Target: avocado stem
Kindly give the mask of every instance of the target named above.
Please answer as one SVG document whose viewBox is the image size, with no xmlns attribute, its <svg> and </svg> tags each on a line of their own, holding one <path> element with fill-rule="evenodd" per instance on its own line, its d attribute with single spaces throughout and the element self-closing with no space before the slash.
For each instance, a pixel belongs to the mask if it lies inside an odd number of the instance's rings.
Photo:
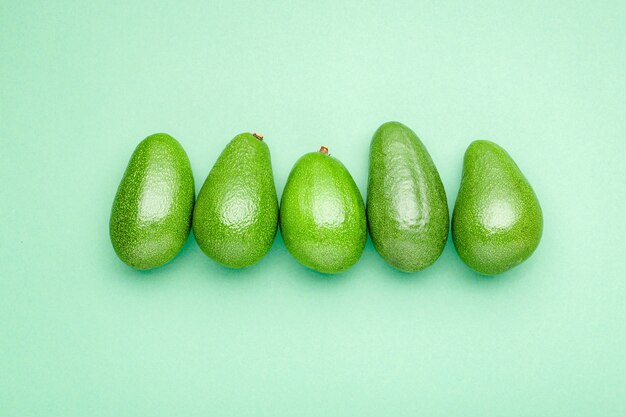
<svg viewBox="0 0 626 417">
<path fill-rule="evenodd" d="M 262 134 L 257 133 L 253 133 L 253 136 L 258 139 L 258 140 L 263 141 L 264 137 Z"/>
<path fill-rule="evenodd" d="M 321 146 L 319 152 L 320 152 L 324 154 L 328 155 L 328 148 L 325 146 Z"/>
</svg>

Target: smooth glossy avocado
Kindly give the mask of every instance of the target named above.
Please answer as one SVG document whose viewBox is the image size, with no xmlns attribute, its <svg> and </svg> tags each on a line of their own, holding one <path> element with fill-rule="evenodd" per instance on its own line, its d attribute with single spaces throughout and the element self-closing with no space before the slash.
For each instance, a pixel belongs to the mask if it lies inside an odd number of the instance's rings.
<svg viewBox="0 0 626 417">
<path fill-rule="evenodd" d="M 327 148 L 322 147 L 319 152 L 307 153 L 296 162 L 290 173 L 282 196 L 280 210 L 280 226 L 285 245 L 294 258 L 307 267 L 322 273 L 332 274 L 345 271 L 355 264 L 361 256 L 366 240 L 366 224 L 365 209 L 362 197 L 351 175 L 341 162 L 328 154 Z"/>
<path fill-rule="evenodd" d="M 232 268 L 242 268 L 255 264 L 265 256 L 272 244 L 277 230 L 278 214 L 278 204 L 272 169 L 270 151 L 260 134 L 242 133 L 231 140 L 220 155 L 201 188 L 194 210 L 193 223 L 193 231 L 197 242 L 205 254 L 222 265 Z"/>
<path fill-rule="evenodd" d="M 542 211 L 536 195 L 531 186 L 517 165 L 505 150 L 493 142 L 482 140 L 478 140 L 470 144 L 465 154 L 461 184 L 453 213 L 452 226 L 452 236 L 457 251 L 462 260 L 470 267 L 481 274 L 494 275 L 507 271 L 529 258 L 538 246 L 542 235 L 543 223 Z"/>
<path fill-rule="evenodd" d="M 112 208 L 110 220 L 110 237 L 114 250 L 122 261 L 134 268 L 144 270 L 158 267 L 173 259 L 183 246 L 189 234 L 195 193 L 193 176 L 189 160 L 183 148 L 175 138 L 163 133 L 150 135 L 139 144 L 132 155 L 117 191 Z"/>
<path fill-rule="evenodd" d="M 371 238 L 379 254 L 390 264 L 401 271 L 412 272 L 424 269 L 436 261 L 442 252 L 448 237 L 449 223 L 449 213 L 445 191 L 437 169 L 423 143 L 411 129 L 398 122 L 388 122 L 380 126 L 373 136 L 370 147 L 370 159 L 367 201 L 367 219 Z"/>
</svg>

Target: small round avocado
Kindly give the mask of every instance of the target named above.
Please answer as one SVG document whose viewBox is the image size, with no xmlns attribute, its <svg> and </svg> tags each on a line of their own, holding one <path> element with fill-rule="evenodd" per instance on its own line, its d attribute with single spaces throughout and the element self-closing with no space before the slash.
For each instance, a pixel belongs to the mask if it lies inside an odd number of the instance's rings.
<svg viewBox="0 0 626 417">
<path fill-rule="evenodd" d="M 471 268 L 484 275 L 493 275 L 502 273 L 525 261 L 535 251 L 541 239 L 543 227 L 542 211 L 535 192 L 515 162 L 505 150 L 493 142 L 482 140 L 477 140 L 470 144 L 465 154 L 460 188 L 453 212 L 452 227 L 452 236 L 457 251 L 462 260 Z"/>
<path fill-rule="evenodd" d="M 195 193 L 193 176 L 189 160 L 184 150 L 177 140 L 163 132 L 149 136 L 140 142 L 132 155 L 117 191 L 112 208 L 110 220 L 110 236 L 113 247 L 120 259 L 131 267 L 142 270 L 152 269 L 163 265 L 175 257 L 183 246 L 189 234 Z"/>
<path fill-rule="evenodd" d="M 281 199 L 280 216 L 281 231 L 287 250 L 304 266 L 322 273 L 332 274 L 345 271 L 355 264 L 361 256 L 366 240 L 366 224 L 365 209 L 362 197 L 351 175 L 342 163 L 329 155 L 327 147 L 322 147 L 319 152 L 307 153 L 296 162 L 289 176 Z"/>
</svg>

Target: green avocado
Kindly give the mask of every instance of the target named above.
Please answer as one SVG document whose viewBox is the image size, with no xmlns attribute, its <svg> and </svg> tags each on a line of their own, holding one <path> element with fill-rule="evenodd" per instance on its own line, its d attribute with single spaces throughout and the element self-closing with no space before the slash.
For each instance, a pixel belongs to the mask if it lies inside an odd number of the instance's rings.
<svg viewBox="0 0 626 417">
<path fill-rule="evenodd" d="M 181 145 L 172 136 L 162 133 L 149 136 L 139 144 L 132 155 L 116 194 L 112 208 L 110 220 L 110 237 L 114 250 L 122 261 L 134 268 L 144 270 L 159 267 L 174 258 L 183 246 L 189 234 L 195 193 L 193 175 L 188 157 Z"/>
<path fill-rule="evenodd" d="M 438 172 L 426 148 L 414 132 L 406 126 L 398 122 L 388 122 L 380 126 L 373 136 L 370 148 L 370 162 L 367 201 L 367 218 L 370 234 L 375 247 L 381 256 L 390 264 L 401 271 L 412 272 L 424 269 L 435 262 L 442 252 L 448 237 L 449 225 L 449 213 L 445 191 Z"/>
<path fill-rule="evenodd" d="M 362 197 L 352 177 L 344 165 L 338 160 L 330 156 L 326 147 L 322 147 L 319 152 L 307 153 L 296 162 L 290 173 L 281 199 L 280 216 L 281 231 L 285 245 L 294 258 L 307 267 L 322 273 L 333 274 L 345 271 L 355 264 L 361 256 L 366 240 L 366 224 L 365 209 Z"/>
<path fill-rule="evenodd" d="M 254 264 L 261 260 L 272 246 L 277 230 L 278 204 L 271 163 L 270 150 L 260 134 L 242 133 L 231 140 L 220 155 L 201 188 L 194 210 L 193 223 L 193 231 L 197 242 L 205 254 L 222 265 L 231 268 L 243 268 Z"/>
<path fill-rule="evenodd" d="M 464 157 L 463 170 L 460 188 L 453 213 L 452 226 L 452 237 L 459 256 L 469 267 L 484 275 L 494 275 L 504 272 L 525 261 L 536 249 L 542 236 L 543 222 L 542 212 L 538 199 L 529 183 L 513 160 L 505 150 L 493 142 L 478 139 L 469 145 Z"/>
</svg>

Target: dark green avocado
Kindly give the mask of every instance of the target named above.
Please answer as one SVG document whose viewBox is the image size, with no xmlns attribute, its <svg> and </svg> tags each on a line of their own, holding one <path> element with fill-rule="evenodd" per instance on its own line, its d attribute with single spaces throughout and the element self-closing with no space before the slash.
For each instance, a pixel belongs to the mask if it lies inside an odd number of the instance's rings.
<svg viewBox="0 0 626 417">
<path fill-rule="evenodd" d="M 205 254 L 222 265 L 232 268 L 242 268 L 255 264 L 263 258 L 272 245 L 277 231 L 278 201 L 274 182 L 269 148 L 260 134 L 242 133 L 231 140 L 220 155 L 201 188 L 194 210 L 193 229 L 196 240 Z"/>
<path fill-rule="evenodd" d="M 470 144 L 465 154 L 461 184 L 453 213 L 452 226 L 452 236 L 457 251 L 462 260 L 470 267 L 481 274 L 490 275 L 500 274 L 525 261 L 536 249 L 542 236 L 543 222 L 542 210 L 536 195 L 531 186 L 517 165 L 506 151 L 495 143 L 484 140 L 477 140 Z"/>
<path fill-rule="evenodd" d="M 449 225 L 449 213 L 445 191 L 438 172 L 426 148 L 414 132 L 406 126 L 398 122 L 388 122 L 380 126 L 372 138 L 370 149 L 370 160 L 367 201 L 367 217 L 370 234 L 375 247 L 382 257 L 390 264 L 401 271 L 410 272 L 421 270 L 435 262 L 442 252 L 448 237 Z"/>
<path fill-rule="evenodd" d="M 280 216 L 281 231 L 285 245 L 294 258 L 307 267 L 322 273 L 332 274 L 345 271 L 355 264 L 361 256 L 366 240 L 366 228 L 365 207 L 360 193 L 351 175 L 342 163 L 328 154 L 327 148 L 322 147 L 320 151 L 307 153 L 298 160 L 290 173 L 281 199 Z"/>
<path fill-rule="evenodd" d="M 159 267 L 174 258 L 183 246 L 189 234 L 195 193 L 193 176 L 188 157 L 181 145 L 172 136 L 162 133 L 149 136 L 139 144 L 132 155 L 114 199 L 110 220 L 110 237 L 114 250 L 122 261 L 134 268 L 144 270 Z"/>
</svg>

